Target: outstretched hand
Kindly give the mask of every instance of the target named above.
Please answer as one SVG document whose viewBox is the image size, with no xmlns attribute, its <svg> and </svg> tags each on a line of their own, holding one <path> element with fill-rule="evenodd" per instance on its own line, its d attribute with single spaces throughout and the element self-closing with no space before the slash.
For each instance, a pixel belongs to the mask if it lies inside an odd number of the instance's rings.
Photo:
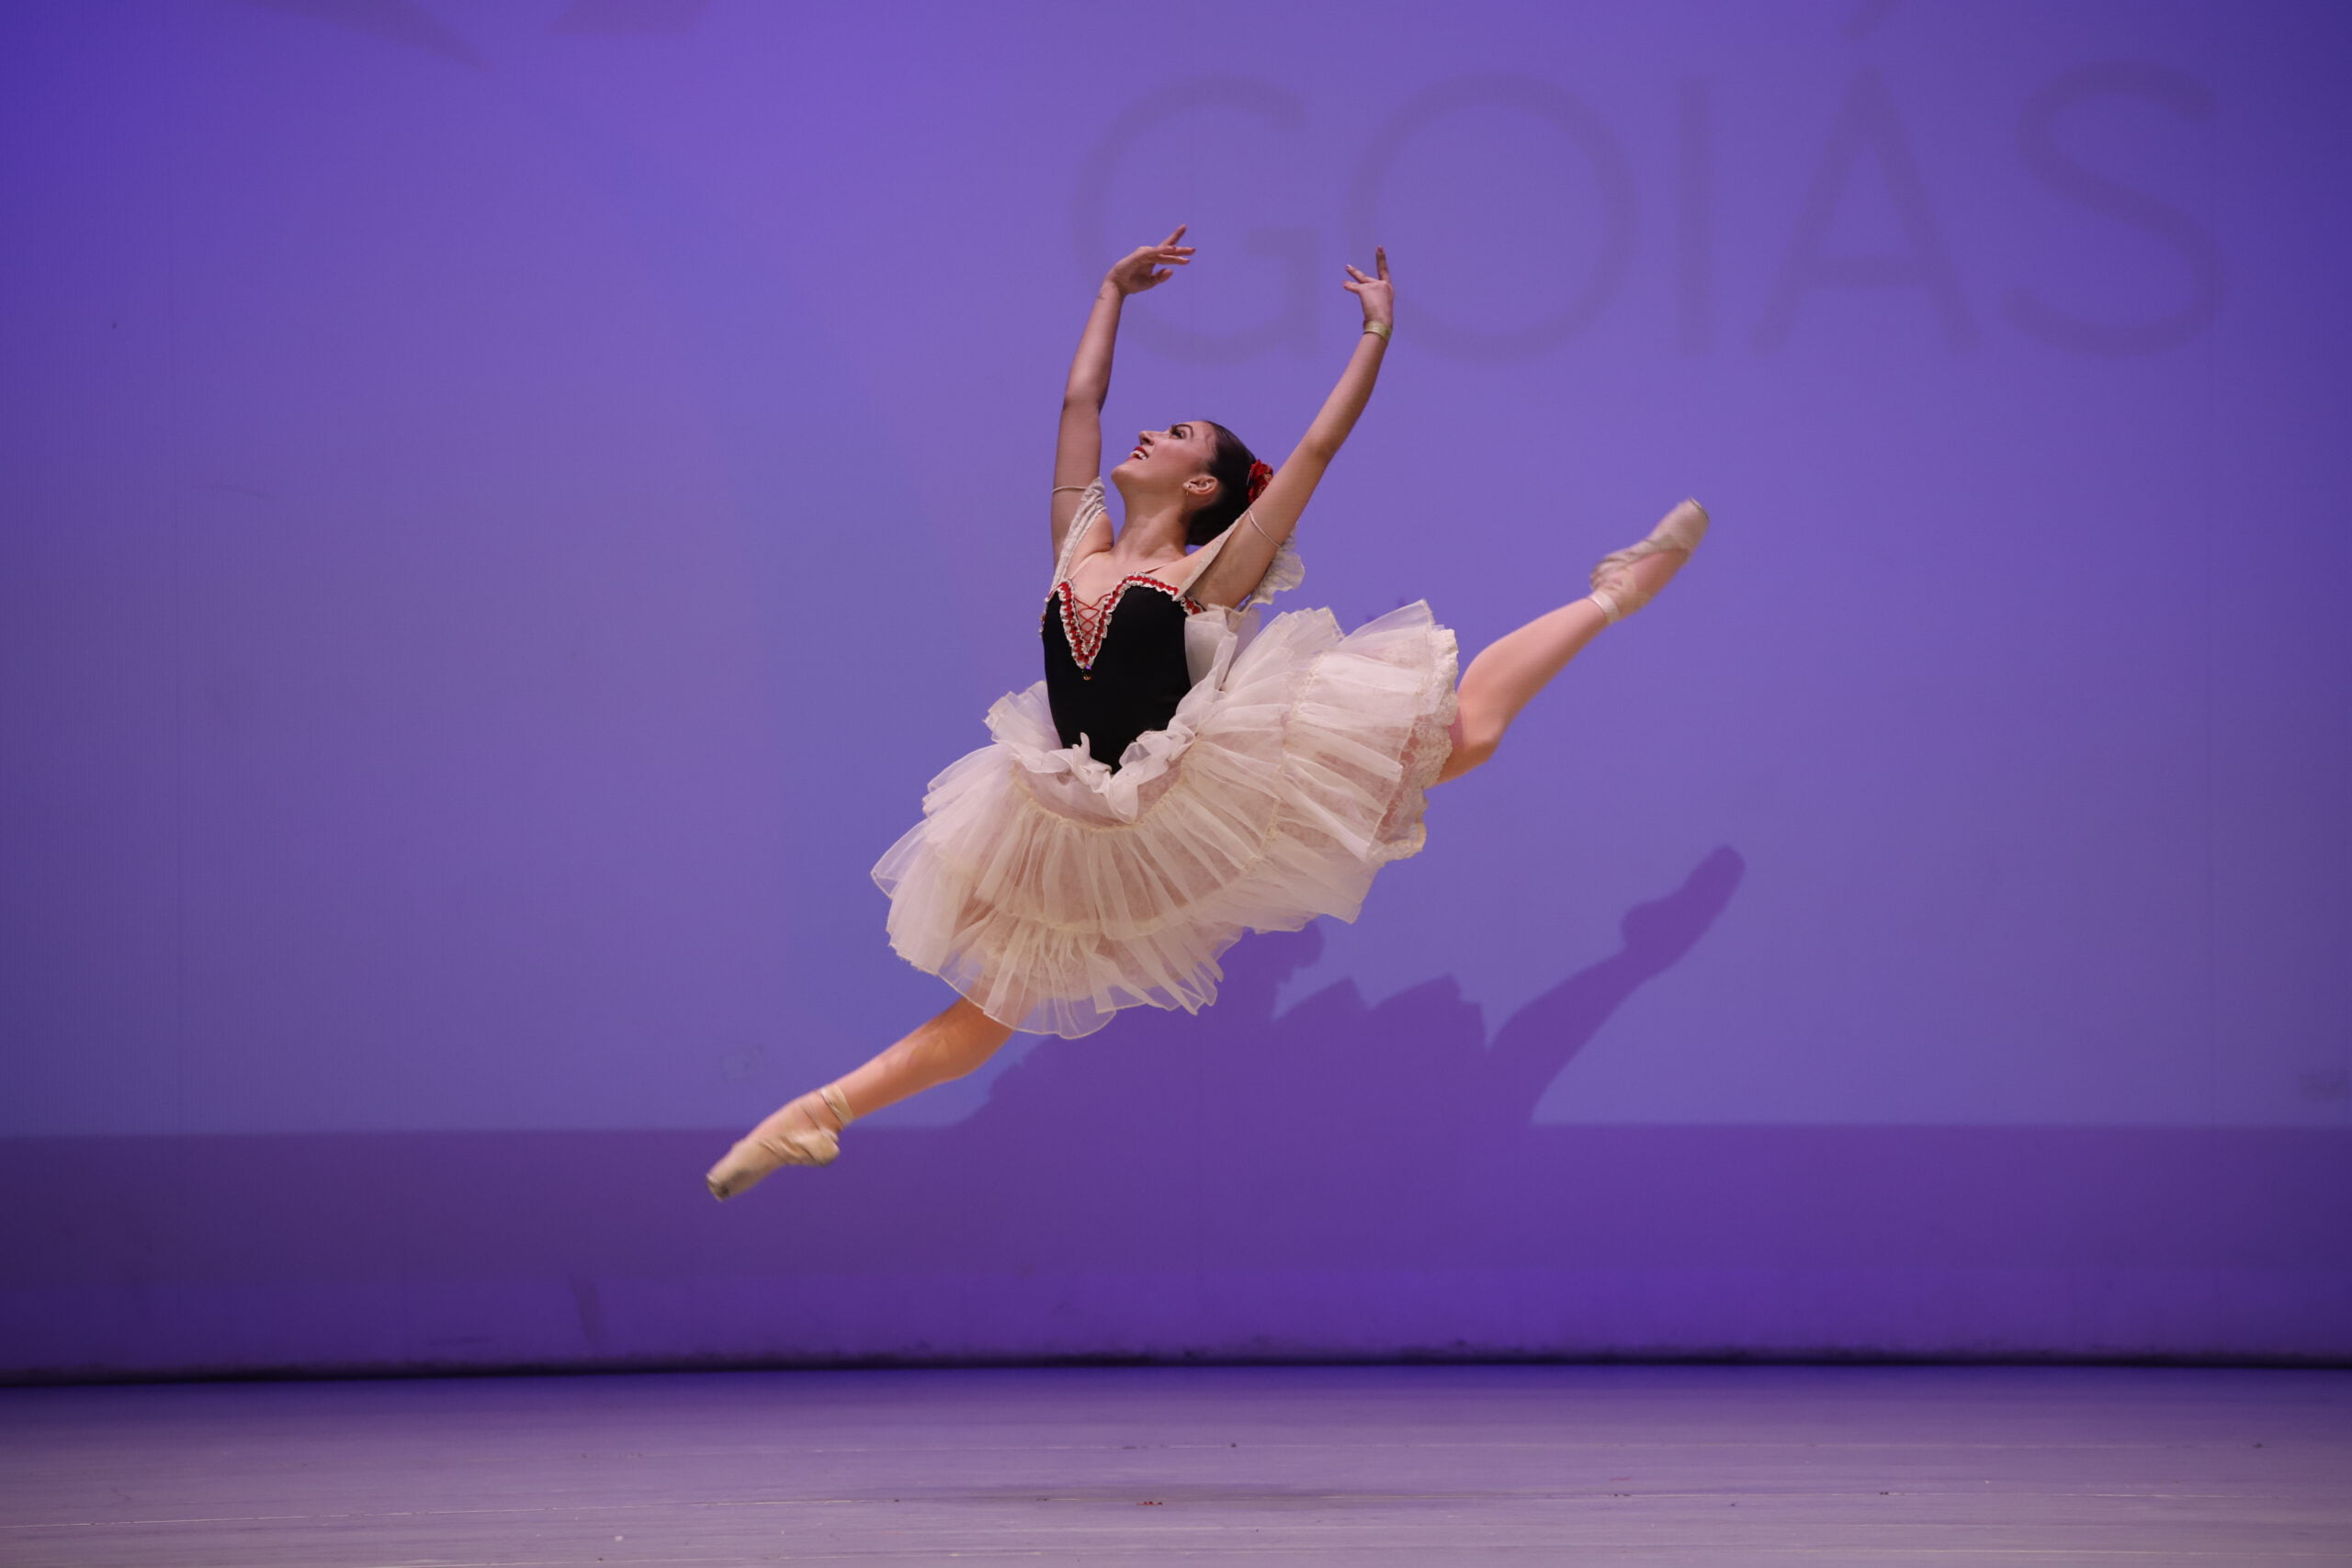
<svg viewBox="0 0 2352 1568">
<path fill-rule="evenodd" d="M 1178 243 L 1188 225 L 1180 224 L 1163 243 L 1138 248 L 1113 265 L 1105 277 L 1124 294 L 1133 294 L 1153 288 L 1173 276 L 1172 267 L 1188 265 L 1195 248 Z"/>
<path fill-rule="evenodd" d="M 1351 280 L 1342 285 L 1350 291 L 1357 294 L 1363 306 L 1365 321 L 1394 325 L 1393 288 L 1384 246 L 1375 248 L 1377 277 L 1369 276 L 1350 264 L 1346 269 Z"/>
</svg>

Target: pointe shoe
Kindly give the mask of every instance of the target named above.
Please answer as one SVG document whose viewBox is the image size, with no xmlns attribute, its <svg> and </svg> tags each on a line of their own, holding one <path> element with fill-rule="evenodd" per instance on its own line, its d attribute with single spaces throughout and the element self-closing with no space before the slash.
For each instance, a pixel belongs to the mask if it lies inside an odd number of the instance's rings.
<svg viewBox="0 0 2352 1568">
<path fill-rule="evenodd" d="M 1686 563 L 1703 537 L 1711 522 L 1707 512 L 1692 498 L 1678 503 L 1643 540 L 1602 558 L 1591 571 L 1589 597 L 1601 608 L 1611 625 L 1645 605 L 1658 590 L 1643 591 L 1633 584 L 1629 569 L 1641 558 L 1664 552 L 1679 551 Z"/>
<path fill-rule="evenodd" d="M 819 1126 L 814 1128 L 781 1128 L 774 1132 L 763 1132 L 768 1122 L 740 1141 L 707 1173 L 706 1183 L 715 1199 L 723 1201 L 747 1190 L 783 1165 L 822 1166 L 831 1164 L 839 1155 L 837 1130 Z M 855 1116 L 836 1086 L 827 1085 L 817 1092 L 844 1128 Z M 769 1122 L 783 1114 L 782 1111 L 768 1118 Z"/>
</svg>

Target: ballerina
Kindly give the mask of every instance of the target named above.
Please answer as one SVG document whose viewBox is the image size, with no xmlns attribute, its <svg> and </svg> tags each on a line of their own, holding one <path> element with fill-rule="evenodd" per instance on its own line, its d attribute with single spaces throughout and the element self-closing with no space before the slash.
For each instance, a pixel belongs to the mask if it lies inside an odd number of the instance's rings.
<svg viewBox="0 0 2352 1568">
<path fill-rule="evenodd" d="M 1505 635 L 1457 673 L 1454 637 L 1419 601 L 1343 635 L 1327 609 L 1262 616 L 1260 607 L 1304 575 L 1289 539 L 1308 500 L 1367 403 L 1393 334 L 1394 290 L 1384 248 L 1371 276 L 1349 265 L 1344 288 L 1360 299 L 1363 329 L 1334 389 L 1295 450 L 1271 470 L 1223 425 L 1194 419 L 1144 432 L 1112 472 L 1125 522 L 1114 531 L 1104 504 L 1100 421 L 1124 299 L 1164 283 L 1194 256 L 1181 224 L 1163 243 L 1138 248 L 1111 266 L 1095 299 L 1066 384 L 1049 512 L 1057 563 L 1041 620 L 1046 677 L 989 710 L 990 740 L 932 781 L 920 820 L 875 865 L 894 950 L 960 993 L 946 1009 L 844 1076 L 779 1108 L 734 1145 L 705 1177 L 714 1197 L 737 1196 L 781 1166 L 831 1164 L 849 1122 L 980 1067 L 1015 1031 L 1083 1036 L 1130 1005 L 1197 1010 L 1215 999 L 1219 954 L 1247 931 L 1296 930 L 1321 914 L 1353 920 L 1378 869 L 1422 848 L 1424 792 L 1486 762 L 1525 705 L 1602 630 L 1646 604 L 1691 556 L 1709 523 L 1696 501 L 1679 502 L 1646 537 L 1600 559 L 1582 597 Z"/>
</svg>

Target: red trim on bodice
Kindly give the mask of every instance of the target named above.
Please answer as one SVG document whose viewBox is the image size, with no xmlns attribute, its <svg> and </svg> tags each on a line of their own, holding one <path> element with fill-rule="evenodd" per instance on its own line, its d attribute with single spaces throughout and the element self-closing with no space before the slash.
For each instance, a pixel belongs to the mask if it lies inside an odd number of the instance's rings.
<svg viewBox="0 0 2352 1568">
<path fill-rule="evenodd" d="M 1128 587 L 1141 583 L 1167 594 L 1189 614 L 1200 614 L 1205 606 L 1149 574 L 1138 573 L 1124 577 L 1107 595 L 1091 604 L 1080 604 L 1068 579 L 1057 584 L 1055 592 L 1060 600 L 1063 626 L 1073 660 L 1081 671 L 1089 671 L 1101 650 L 1111 619 Z"/>
</svg>

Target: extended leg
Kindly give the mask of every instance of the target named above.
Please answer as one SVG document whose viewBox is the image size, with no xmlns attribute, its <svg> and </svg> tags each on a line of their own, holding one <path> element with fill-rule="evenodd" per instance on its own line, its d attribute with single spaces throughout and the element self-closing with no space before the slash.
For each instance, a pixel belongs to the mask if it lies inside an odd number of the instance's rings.
<svg viewBox="0 0 2352 1568">
<path fill-rule="evenodd" d="M 1441 783 L 1461 775 L 1489 759 L 1517 713 L 1609 624 L 1605 611 L 1589 597 L 1560 607 L 1512 631 L 1481 651 L 1463 673 L 1457 690 L 1457 713 L 1451 730 L 1453 748 L 1438 776 Z"/>
<path fill-rule="evenodd" d="M 1685 501 L 1670 512 L 1643 542 L 1604 558 L 1593 574 L 1594 594 L 1562 606 L 1512 631 L 1480 652 L 1463 673 L 1457 690 L 1457 715 L 1451 730 L 1453 749 L 1438 777 L 1442 784 L 1486 762 L 1521 708 L 1605 627 L 1646 602 L 1685 564 L 1705 531 L 1708 516 L 1694 502 Z"/>
<path fill-rule="evenodd" d="M 929 1088 L 967 1075 L 986 1063 L 1012 1034 L 1011 1028 L 994 1021 L 967 999 L 960 997 L 952 1005 L 836 1082 L 855 1115 L 868 1114 Z"/>
<path fill-rule="evenodd" d="M 984 1064 L 1008 1039 L 1012 1032 L 960 996 L 955 1003 L 848 1074 L 777 1109 L 741 1140 L 706 1176 L 714 1197 L 729 1198 L 746 1190 L 782 1164 L 829 1164 L 837 1152 L 837 1134 L 852 1117 L 871 1113 L 931 1087 L 967 1075 Z"/>
</svg>

